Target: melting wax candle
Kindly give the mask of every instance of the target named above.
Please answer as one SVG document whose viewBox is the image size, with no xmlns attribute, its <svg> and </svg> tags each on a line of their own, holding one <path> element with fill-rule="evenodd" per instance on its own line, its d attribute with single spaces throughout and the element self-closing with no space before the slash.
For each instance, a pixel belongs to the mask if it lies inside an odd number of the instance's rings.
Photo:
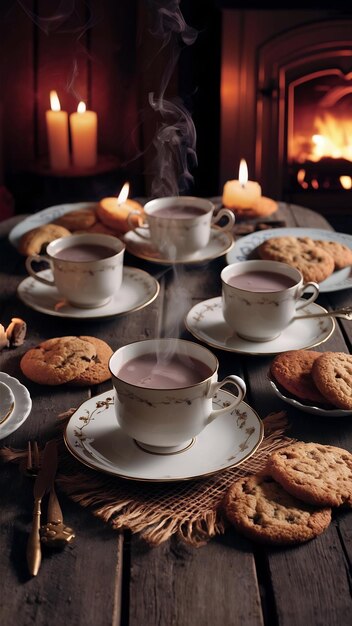
<svg viewBox="0 0 352 626">
<path fill-rule="evenodd" d="M 224 186 L 222 200 L 224 206 L 233 209 L 243 209 L 252 208 L 257 200 L 261 197 L 261 187 L 256 181 L 248 181 L 248 168 L 245 160 L 241 159 L 239 170 L 239 179 L 227 181 Z"/>
<path fill-rule="evenodd" d="M 107 226 L 116 232 L 125 233 L 131 229 L 131 226 L 128 221 L 128 217 L 132 211 L 137 212 L 142 216 L 143 212 L 143 206 L 139 203 L 128 198 L 129 190 L 129 184 L 127 181 L 123 186 L 118 197 L 107 197 L 102 199 L 99 203 L 97 211 L 100 220 Z M 130 220 L 133 225 L 138 225 L 139 221 L 139 215 L 131 215 Z"/>
<path fill-rule="evenodd" d="M 70 114 L 70 127 L 72 144 L 73 162 L 75 166 L 84 168 L 95 167 L 97 160 L 97 116 L 96 112 L 87 110 L 84 102 L 80 102 L 77 108 L 77 112 Z"/>
<path fill-rule="evenodd" d="M 68 121 L 68 116 L 67 112 L 61 110 L 59 99 L 55 90 L 50 91 L 50 98 L 51 110 L 46 110 L 46 122 L 49 150 L 50 167 L 54 170 L 64 170 L 68 168 L 70 163 L 69 148 Z"/>
</svg>

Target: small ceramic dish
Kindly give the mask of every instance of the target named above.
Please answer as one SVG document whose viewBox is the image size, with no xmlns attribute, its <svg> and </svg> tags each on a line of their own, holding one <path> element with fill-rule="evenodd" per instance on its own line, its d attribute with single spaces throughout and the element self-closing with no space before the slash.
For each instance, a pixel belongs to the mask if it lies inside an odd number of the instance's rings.
<svg viewBox="0 0 352 626">
<path fill-rule="evenodd" d="M 268 378 L 271 388 L 275 394 L 277 396 L 285 402 L 298 409 L 304 412 L 309 414 L 322 416 L 329 417 L 345 417 L 352 415 L 352 411 L 343 409 L 335 408 L 324 408 L 316 406 L 312 404 L 306 404 L 301 400 L 292 396 L 280 386 L 275 382 L 269 372 Z"/>
<path fill-rule="evenodd" d="M 6 419 L 0 425 L 0 440 L 11 434 L 21 426 L 30 414 L 32 406 L 32 401 L 28 389 L 15 378 L 9 375 L 4 372 L 0 372 L 0 382 L 5 384 L 10 390 L 14 398 L 14 405 L 12 410 Z"/>
</svg>

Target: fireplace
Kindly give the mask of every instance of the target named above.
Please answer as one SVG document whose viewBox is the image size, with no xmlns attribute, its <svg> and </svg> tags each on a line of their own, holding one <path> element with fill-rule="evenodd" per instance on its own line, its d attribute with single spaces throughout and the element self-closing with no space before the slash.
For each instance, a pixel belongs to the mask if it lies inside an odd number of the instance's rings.
<svg viewBox="0 0 352 626">
<path fill-rule="evenodd" d="M 241 157 L 247 160 L 251 178 L 260 182 L 264 195 L 315 209 L 325 214 L 335 213 L 348 214 L 352 202 L 352 16 L 341 17 L 330 11 L 231 10 L 223 9 L 223 38 L 221 73 L 221 136 L 220 183 L 236 176 Z"/>
</svg>

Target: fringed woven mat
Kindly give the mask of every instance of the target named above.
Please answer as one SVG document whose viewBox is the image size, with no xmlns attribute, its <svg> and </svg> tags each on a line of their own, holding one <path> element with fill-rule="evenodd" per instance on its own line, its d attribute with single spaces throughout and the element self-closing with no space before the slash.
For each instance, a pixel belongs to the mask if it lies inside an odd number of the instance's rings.
<svg viewBox="0 0 352 626">
<path fill-rule="evenodd" d="M 107 475 L 90 469 L 79 463 L 67 450 L 60 436 L 59 443 L 59 470 L 56 481 L 60 489 L 73 500 L 82 506 L 90 508 L 94 515 L 111 524 L 114 529 L 128 529 L 133 533 L 137 533 L 149 544 L 155 546 L 167 540 L 175 533 L 188 544 L 198 547 L 205 544 L 213 537 L 224 532 L 227 525 L 221 506 L 224 494 L 232 483 L 239 478 L 263 470 L 270 453 L 294 442 L 284 434 L 288 426 L 285 412 L 269 414 L 263 421 L 264 427 L 264 439 L 255 454 L 240 465 L 203 479 L 181 482 L 163 483 L 135 482 Z M 26 451 L 2 448 L 0 454 L 2 461 L 20 462 L 26 455 Z M 58 417 L 64 424 L 75 410 L 73 409 Z"/>
</svg>

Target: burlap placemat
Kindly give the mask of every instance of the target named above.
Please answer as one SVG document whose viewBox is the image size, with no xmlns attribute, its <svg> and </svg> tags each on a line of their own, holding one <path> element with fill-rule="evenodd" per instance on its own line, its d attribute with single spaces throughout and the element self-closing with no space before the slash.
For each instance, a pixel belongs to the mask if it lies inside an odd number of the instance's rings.
<svg viewBox="0 0 352 626">
<path fill-rule="evenodd" d="M 175 532 L 185 542 L 194 546 L 205 545 L 213 536 L 223 533 L 228 525 L 221 506 L 225 492 L 236 479 L 263 470 L 270 453 L 295 441 L 285 435 L 288 425 L 285 412 L 269 414 L 263 421 L 264 427 L 264 439 L 255 454 L 240 465 L 203 479 L 180 482 L 162 483 L 137 482 L 118 478 L 94 471 L 78 462 L 67 450 L 60 435 L 59 440 L 59 467 L 56 482 L 60 490 L 82 506 L 90 508 L 93 514 L 111 525 L 116 529 L 128 529 L 133 533 L 137 533 L 150 545 L 158 545 L 170 538 Z M 26 455 L 26 451 L 3 447 L 0 451 L 0 458 L 4 461 L 18 462 Z M 73 409 L 58 417 L 64 425 L 75 409 Z"/>
</svg>

